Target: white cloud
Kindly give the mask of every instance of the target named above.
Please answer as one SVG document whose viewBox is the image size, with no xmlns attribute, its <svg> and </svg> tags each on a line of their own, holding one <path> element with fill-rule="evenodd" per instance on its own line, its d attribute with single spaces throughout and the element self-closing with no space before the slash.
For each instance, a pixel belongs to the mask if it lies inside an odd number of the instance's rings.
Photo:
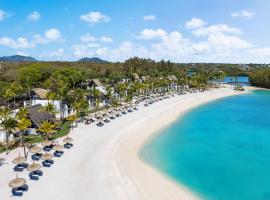
<svg viewBox="0 0 270 200">
<path fill-rule="evenodd" d="M 7 17 L 7 13 L 4 11 L 0 9 L 0 21 L 2 21 Z"/>
<path fill-rule="evenodd" d="M 87 43 L 87 45 L 86 43 L 87 47 L 92 48 L 99 48 L 100 46 L 100 44 L 96 43 Z"/>
<path fill-rule="evenodd" d="M 225 24 L 216 24 L 218 25 L 213 25 L 206 27 L 204 26 L 194 30 L 191 32 L 196 36 L 206 36 L 210 35 L 214 33 L 226 33 L 239 35 L 243 33 L 242 32 L 240 29 L 233 27 L 231 27 Z"/>
<path fill-rule="evenodd" d="M 230 54 L 232 49 L 246 49 L 251 47 L 252 45 L 248 42 L 236 36 L 229 36 L 222 33 L 212 33 L 208 38 L 208 42 L 214 50 L 215 53 L 222 54 Z"/>
<path fill-rule="evenodd" d="M 266 56 L 268 60 L 270 56 L 270 47 L 265 47 L 263 48 L 255 48 L 248 50 L 248 54 L 249 53 L 254 56 L 263 57 L 265 58 Z"/>
<path fill-rule="evenodd" d="M 80 19 L 89 23 L 93 25 L 97 23 L 108 22 L 109 22 L 111 21 L 110 17 L 106 15 L 101 13 L 102 12 L 90 12 L 86 14 L 80 16 Z"/>
<path fill-rule="evenodd" d="M 80 37 L 80 40 L 83 42 L 92 42 L 96 41 L 96 39 L 93 35 L 92 37 L 88 32 L 87 34 Z"/>
<path fill-rule="evenodd" d="M 45 32 L 45 38 L 51 41 L 55 41 L 61 39 L 61 34 L 59 30 L 53 28 L 48 30 Z"/>
<path fill-rule="evenodd" d="M 161 38 L 167 35 L 167 32 L 165 30 L 161 29 L 155 29 L 157 30 L 151 29 L 145 29 L 141 31 L 139 38 L 144 39 L 152 39 Z"/>
<path fill-rule="evenodd" d="M 27 19 L 30 21 L 38 21 L 41 17 L 40 13 L 36 11 L 32 12 L 32 13 L 28 15 Z"/>
<path fill-rule="evenodd" d="M 196 18 L 194 18 L 192 19 L 186 23 L 186 28 L 189 29 L 196 29 L 201 27 L 207 24 L 207 23 L 202 20 L 203 19 Z"/>
<path fill-rule="evenodd" d="M 67 60 L 68 58 L 66 54 L 65 56 L 65 50 L 62 48 L 61 48 L 47 52 L 42 51 L 44 52 L 40 54 L 39 53 L 38 57 L 43 60 L 50 60 L 48 61 L 56 60 L 54 61 L 63 60 Z"/>
<path fill-rule="evenodd" d="M 23 37 L 19 37 L 19 38 L 15 40 L 7 37 L 3 37 L 1 38 L 0 39 L 0 45 L 5 46 L 12 49 L 23 49 L 32 47 L 32 46 L 28 41 L 27 39 Z"/>
<path fill-rule="evenodd" d="M 52 28 L 47 30 L 46 30 L 43 36 L 39 34 L 34 35 L 33 38 L 33 42 L 32 42 L 34 46 L 37 44 L 46 44 L 52 42 L 63 41 L 62 38 L 61 33 L 58 29 Z"/>
<path fill-rule="evenodd" d="M 193 44 L 193 48 L 197 50 L 198 52 L 202 51 L 206 51 L 210 52 L 210 50 L 213 54 L 224 55 L 228 55 L 233 51 L 239 49 L 246 49 L 251 47 L 252 45 L 248 42 L 244 40 L 239 37 L 242 33 L 241 29 L 235 27 L 231 27 L 226 24 L 222 24 L 206 25 L 206 23 L 202 20 L 198 18 L 193 18 L 192 20 L 186 23 L 186 28 L 192 30 L 192 34 L 198 37 L 206 37 L 206 41 L 202 41 L 197 44 Z"/>
<path fill-rule="evenodd" d="M 113 42 L 113 39 L 111 37 L 107 36 L 103 36 L 100 38 L 98 38 L 89 34 L 89 33 L 86 34 L 80 37 L 80 40 L 83 42 L 88 42 L 86 43 L 100 41 L 105 43 L 109 43 Z"/>
<path fill-rule="evenodd" d="M 65 41 L 62 39 L 61 32 L 57 29 L 52 28 L 47 30 L 46 30 L 43 35 L 37 34 L 34 35 L 31 43 L 33 47 L 34 47 L 39 44 L 47 44 L 52 42 L 56 42 Z"/>
<path fill-rule="evenodd" d="M 147 15 L 145 16 L 144 17 L 144 21 L 155 21 L 156 20 L 156 16 L 154 15 Z"/>
<path fill-rule="evenodd" d="M 247 18 L 249 19 L 253 18 L 256 13 L 252 11 L 242 10 L 241 11 L 237 11 L 232 13 L 231 15 L 232 17 Z"/>
<path fill-rule="evenodd" d="M 105 42 L 109 43 L 113 42 L 113 39 L 112 38 L 107 36 L 104 36 L 100 38 L 101 42 Z"/>
</svg>

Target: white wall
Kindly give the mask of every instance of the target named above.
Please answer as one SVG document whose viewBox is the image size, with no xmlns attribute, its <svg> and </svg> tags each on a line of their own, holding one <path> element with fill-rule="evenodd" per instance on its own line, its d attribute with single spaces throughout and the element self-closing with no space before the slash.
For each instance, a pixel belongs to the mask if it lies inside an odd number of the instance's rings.
<svg viewBox="0 0 270 200">
<path fill-rule="evenodd" d="M 60 112 L 61 101 L 56 100 L 54 101 L 50 101 L 51 104 L 53 104 L 57 112 L 58 111 L 59 113 L 56 114 L 56 118 L 60 118 Z M 32 100 L 32 104 L 30 105 L 34 105 L 41 104 L 42 106 L 46 106 L 48 104 L 48 100 Z M 63 117 L 67 117 L 68 115 L 68 109 L 66 105 L 64 105 L 64 109 L 62 110 L 63 116 Z"/>
</svg>

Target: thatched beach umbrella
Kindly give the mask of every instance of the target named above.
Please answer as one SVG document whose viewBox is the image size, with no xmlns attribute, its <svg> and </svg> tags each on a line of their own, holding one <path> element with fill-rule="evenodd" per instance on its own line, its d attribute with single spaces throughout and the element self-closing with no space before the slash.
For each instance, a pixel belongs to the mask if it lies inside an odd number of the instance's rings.
<svg viewBox="0 0 270 200">
<path fill-rule="evenodd" d="M 73 139 L 70 137 L 65 137 L 67 138 L 63 139 L 64 144 L 65 143 L 69 143 L 73 142 Z"/>
<path fill-rule="evenodd" d="M 42 148 L 38 146 L 33 146 L 35 147 L 30 148 L 30 152 L 33 153 L 38 153 L 42 151 Z"/>
<path fill-rule="evenodd" d="M 53 156 L 53 155 L 49 153 L 46 153 L 42 155 L 41 158 L 43 160 L 49 160 L 54 157 Z"/>
<path fill-rule="evenodd" d="M 12 163 L 17 165 L 18 164 L 24 163 L 26 160 L 26 158 L 22 156 L 20 156 L 20 152 L 18 156 L 19 157 L 17 157 L 13 159 Z"/>
<path fill-rule="evenodd" d="M 26 181 L 25 179 L 16 177 L 16 178 L 9 182 L 9 187 L 13 188 L 17 188 L 22 186 L 25 185 Z"/>
<path fill-rule="evenodd" d="M 64 147 L 62 145 L 56 144 L 58 145 L 53 146 L 53 150 L 57 151 L 61 151 Z"/>
<path fill-rule="evenodd" d="M 34 171 L 39 170 L 41 167 L 41 165 L 37 163 L 32 163 L 32 164 L 28 166 L 27 170 L 31 172 Z"/>
<path fill-rule="evenodd" d="M 42 142 L 42 145 L 45 146 L 49 146 L 53 144 L 53 142 L 49 140 L 46 140 Z"/>
</svg>

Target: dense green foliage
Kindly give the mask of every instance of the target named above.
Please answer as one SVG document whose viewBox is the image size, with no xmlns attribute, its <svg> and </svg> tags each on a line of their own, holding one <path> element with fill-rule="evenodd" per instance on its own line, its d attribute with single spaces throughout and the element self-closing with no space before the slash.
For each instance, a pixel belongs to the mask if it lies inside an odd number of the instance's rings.
<svg viewBox="0 0 270 200">
<path fill-rule="evenodd" d="M 252 71 L 249 75 L 251 83 L 254 86 L 266 88 L 270 88 L 270 69 L 268 68 L 264 68 L 266 69 L 255 70 L 257 71 Z"/>
</svg>

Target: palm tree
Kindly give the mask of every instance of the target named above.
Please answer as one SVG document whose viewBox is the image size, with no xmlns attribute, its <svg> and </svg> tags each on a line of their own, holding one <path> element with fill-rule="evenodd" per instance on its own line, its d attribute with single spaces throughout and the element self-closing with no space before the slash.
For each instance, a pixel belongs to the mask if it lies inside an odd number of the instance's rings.
<svg viewBox="0 0 270 200">
<path fill-rule="evenodd" d="M 114 100 L 112 98 L 113 92 L 112 94 L 112 89 L 109 85 L 107 88 L 106 86 L 106 95 L 105 95 L 107 100 L 110 101 Z"/>
<path fill-rule="evenodd" d="M 10 100 L 17 94 L 10 88 L 8 88 L 5 92 L 3 96 L 5 98 L 8 103 L 8 107 L 10 108 Z"/>
<path fill-rule="evenodd" d="M 4 129 L 6 133 L 6 154 L 8 153 L 9 139 L 10 133 L 11 135 L 11 130 L 17 126 L 17 121 L 13 118 L 9 117 L 2 122 Z"/>
<path fill-rule="evenodd" d="M 21 143 L 23 147 L 24 151 L 25 159 L 27 156 L 26 151 L 24 138 L 26 130 L 32 125 L 31 121 L 29 119 L 25 118 L 21 118 L 21 119 L 17 124 L 17 128 L 20 130 L 21 134 Z"/>
<path fill-rule="evenodd" d="M 39 132 L 43 133 L 46 139 L 47 139 L 53 134 L 56 132 L 55 127 L 56 129 L 56 125 L 53 123 L 47 120 L 45 122 L 44 120 L 41 124 L 41 125 L 38 129 Z"/>
<path fill-rule="evenodd" d="M 10 87 L 10 88 L 13 93 L 14 108 L 14 111 L 16 106 L 15 103 L 16 105 L 16 97 L 20 92 L 21 94 L 21 92 L 23 89 L 21 85 L 17 82 L 13 82 L 11 86 Z"/>
<path fill-rule="evenodd" d="M 86 115 L 86 112 L 88 108 L 88 103 L 86 99 L 80 98 L 82 99 L 80 99 L 75 102 L 74 101 L 73 107 L 76 112 L 77 116 L 80 116 L 82 120 L 82 118 Z"/>
<path fill-rule="evenodd" d="M 27 118 L 29 113 L 28 109 L 25 107 L 24 107 L 20 108 L 20 109 L 16 115 L 15 118 L 19 120 L 24 119 L 22 118 Z"/>
<path fill-rule="evenodd" d="M 71 123 L 71 127 L 73 131 L 73 123 L 76 121 L 77 117 L 76 115 L 71 115 L 67 117 L 67 120 Z"/>
<path fill-rule="evenodd" d="M 100 95 L 101 95 L 100 91 L 95 88 L 93 90 L 93 95 L 95 99 L 96 102 L 95 102 L 97 109 L 99 107 L 100 101 Z"/>
<path fill-rule="evenodd" d="M 46 105 L 42 107 L 40 111 L 44 111 L 49 113 L 53 115 L 54 116 L 59 112 L 57 111 L 52 103 L 49 103 L 47 104 Z"/>
</svg>

